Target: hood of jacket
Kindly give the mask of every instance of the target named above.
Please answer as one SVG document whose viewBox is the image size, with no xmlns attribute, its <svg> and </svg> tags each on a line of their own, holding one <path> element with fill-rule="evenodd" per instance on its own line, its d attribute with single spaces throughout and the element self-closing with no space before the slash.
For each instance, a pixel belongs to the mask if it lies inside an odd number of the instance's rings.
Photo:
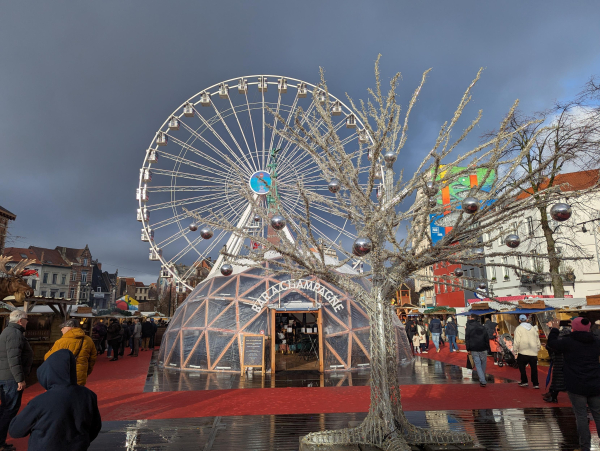
<svg viewBox="0 0 600 451">
<path fill-rule="evenodd" d="M 11 327 L 15 328 L 20 331 L 23 332 L 25 331 L 25 328 L 18 324 L 14 322 L 9 322 L 8 326 L 6 327 Z"/>
<path fill-rule="evenodd" d="M 528 331 L 532 329 L 532 324 L 525 322 L 523 322 L 519 325 L 522 327 L 526 330 Z"/>
<path fill-rule="evenodd" d="M 37 373 L 38 379 L 41 385 L 47 390 L 57 386 L 77 385 L 76 364 L 75 358 L 72 352 L 66 349 L 62 349 L 55 352 L 38 368 Z"/>
<path fill-rule="evenodd" d="M 63 336 L 63 338 L 77 339 L 81 339 L 85 336 L 85 332 L 80 328 L 74 328 L 66 332 Z"/>
<path fill-rule="evenodd" d="M 594 341 L 594 337 L 593 333 L 589 332 L 579 331 L 574 331 L 576 332 L 571 332 L 569 336 L 573 339 L 581 343 L 593 343 Z"/>
</svg>

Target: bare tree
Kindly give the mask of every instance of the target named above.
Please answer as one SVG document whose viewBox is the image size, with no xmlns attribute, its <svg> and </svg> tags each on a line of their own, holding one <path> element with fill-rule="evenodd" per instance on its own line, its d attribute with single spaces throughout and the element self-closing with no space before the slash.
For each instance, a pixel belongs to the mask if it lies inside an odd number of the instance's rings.
<svg viewBox="0 0 600 451">
<path fill-rule="evenodd" d="M 561 253 L 563 246 L 569 249 L 569 255 L 580 257 L 589 257 L 577 239 L 574 230 L 568 231 L 566 225 L 561 228 L 561 236 L 557 237 L 557 223 L 550 218 L 545 197 L 554 188 L 565 191 L 572 191 L 573 187 L 568 186 L 559 174 L 565 172 L 597 169 L 600 161 L 600 109 L 592 107 L 590 103 L 599 92 L 593 78 L 579 96 L 569 102 L 556 102 L 552 108 L 529 117 L 517 113 L 510 118 L 508 129 L 513 132 L 511 141 L 506 150 L 506 156 L 522 155 L 518 170 L 511 175 L 510 183 L 521 188 L 521 195 L 534 196 L 540 217 L 540 227 L 545 243 L 554 297 L 564 297 L 564 286 L 560 271 L 560 264 L 564 257 Z M 588 202 L 581 202 L 581 197 L 575 196 L 570 199 L 571 206 L 582 210 L 588 209 Z M 590 212 L 589 217 L 598 217 L 597 212 Z M 527 183 L 520 183 L 524 175 Z M 522 152 L 529 147 L 529 152 Z M 590 184 L 598 183 L 597 179 Z M 488 139 L 493 133 L 483 139 Z"/>
<path fill-rule="evenodd" d="M 389 450 L 408 450 L 414 444 L 469 443 L 471 439 L 468 434 L 448 431 L 434 431 L 414 426 L 409 423 L 402 409 L 397 370 L 397 317 L 386 300 L 398 284 L 422 269 L 442 261 L 468 265 L 481 257 L 474 252 L 481 247 L 481 236 L 485 233 L 496 240 L 500 234 L 498 226 L 532 207 L 546 205 L 561 196 L 551 188 L 540 191 L 543 195 L 515 199 L 532 174 L 519 174 L 518 169 L 543 129 L 535 129 L 530 141 L 516 154 L 507 152 L 516 136 L 532 125 L 527 122 L 515 127 L 511 125 L 516 102 L 496 132 L 478 147 L 458 153 L 458 148 L 480 120 L 481 111 L 454 140 L 451 136 L 465 108 L 471 99 L 471 92 L 480 76 L 480 72 L 464 93 L 451 120 L 443 124 L 431 148 L 412 175 L 396 171 L 394 165 L 408 138 L 408 120 L 429 71 L 425 72 L 403 115 L 396 96 L 399 73 L 392 78 L 388 92 L 382 92 L 378 58 L 375 68 L 375 88 L 369 91 L 369 99 L 357 105 L 349 99 L 356 114 L 363 123 L 371 142 L 350 152 L 336 131 L 339 124 L 333 116 L 330 101 L 318 102 L 319 89 L 328 94 L 328 88 L 321 70 L 321 84 L 313 91 L 315 111 L 309 114 L 299 109 L 292 124 L 272 111 L 281 126 L 275 131 L 310 156 L 319 167 L 324 186 L 335 180 L 342 189 L 334 192 L 310 189 L 300 179 L 296 185 L 284 187 L 297 190 L 304 205 L 303 215 L 290 213 L 276 198 L 264 208 L 251 190 L 240 183 L 239 191 L 263 220 L 274 225 L 274 215 L 283 216 L 288 230 L 271 230 L 267 237 L 257 236 L 217 214 L 202 217 L 192 212 L 187 212 L 197 222 L 228 231 L 258 245 L 248 246 L 244 256 L 221 251 L 226 261 L 247 267 L 258 267 L 268 256 L 277 255 L 280 263 L 272 272 L 289 274 L 295 278 L 314 275 L 350 293 L 363 307 L 370 317 L 371 369 L 371 401 L 368 415 L 359 427 L 310 434 L 302 439 L 301 449 L 327 449 L 326 445 L 366 444 Z M 350 220 L 358 237 L 352 249 L 336 248 L 339 260 L 326 259 L 324 250 L 312 226 L 311 207 L 316 206 L 333 216 Z M 476 185 L 466 199 L 445 206 L 430 200 L 441 187 L 469 174 L 472 167 L 485 169 L 485 179 L 497 176 L 494 190 L 486 192 Z M 434 244 L 429 235 L 429 219 L 432 215 L 449 214 L 453 229 Z M 365 262 L 365 274 L 352 275 L 337 270 L 357 258 Z M 530 255 L 509 248 L 491 255 Z M 405 239 L 400 238 L 399 228 L 406 224 L 411 224 Z M 460 274 L 450 277 L 447 284 L 458 285 Z M 378 186 L 377 173 L 384 166 L 382 186 Z M 370 277 L 372 284 L 360 284 L 360 277 Z M 427 184 L 443 175 L 438 186 Z M 463 168 L 456 171 L 444 171 L 446 167 Z"/>
</svg>

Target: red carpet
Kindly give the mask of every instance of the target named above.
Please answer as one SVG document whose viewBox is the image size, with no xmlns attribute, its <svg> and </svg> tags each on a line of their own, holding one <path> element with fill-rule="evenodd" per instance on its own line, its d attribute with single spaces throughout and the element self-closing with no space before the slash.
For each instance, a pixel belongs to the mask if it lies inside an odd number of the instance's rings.
<svg viewBox="0 0 600 451">
<path fill-rule="evenodd" d="M 306 414 L 368 411 L 370 387 L 276 388 L 144 393 L 143 390 L 152 352 L 141 352 L 138 358 L 127 357 L 111 363 L 105 356 L 100 356 L 92 374 L 89 378 L 87 386 L 97 394 L 103 421 L 218 416 L 284 414 Z M 516 383 L 492 383 L 483 389 L 477 384 L 427 384 L 402 386 L 402 400 L 404 408 L 409 411 L 434 410 L 502 409 L 511 408 L 562 406 L 570 406 L 565 395 L 559 396 L 560 404 L 546 404 L 540 395 L 545 390 L 519 387 Z M 463 366 L 466 362 L 466 353 L 449 353 L 447 348 L 438 353 L 425 354 L 423 357 Z M 488 365 L 488 374 L 517 380 L 519 374 L 517 369 Z M 26 390 L 23 397 L 23 406 L 36 395 L 44 390 L 37 384 Z M 26 440 L 12 441 L 20 449 L 26 449 Z M 540 371 L 540 380 L 545 381 L 545 372 Z"/>
</svg>

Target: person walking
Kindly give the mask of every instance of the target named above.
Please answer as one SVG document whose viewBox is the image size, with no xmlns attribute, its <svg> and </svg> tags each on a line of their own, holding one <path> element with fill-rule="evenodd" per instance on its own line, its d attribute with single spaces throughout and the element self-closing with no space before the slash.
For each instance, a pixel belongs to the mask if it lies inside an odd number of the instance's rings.
<svg viewBox="0 0 600 451">
<path fill-rule="evenodd" d="M 545 344 L 552 362 L 549 376 L 551 377 L 551 381 L 548 393 L 544 394 L 544 401 L 551 403 L 558 403 L 557 397 L 560 391 L 567 391 L 564 374 L 564 357 L 563 353 L 553 348 L 549 344 Z M 559 334 L 559 339 L 570 334 L 571 330 L 569 326 L 560 327 Z M 553 326 L 551 322 L 547 322 L 547 326 L 551 329 Z"/>
<path fill-rule="evenodd" d="M 14 450 L 15 446 L 5 443 L 11 420 L 18 414 L 21 403 L 22 394 L 26 386 L 25 378 L 29 375 L 33 361 L 33 351 L 23 334 L 28 322 L 27 313 L 20 310 L 13 310 L 9 316 L 9 323 L 0 335 L 0 450 Z"/>
<path fill-rule="evenodd" d="M 413 341 L 413 337 L 417 334 L 417 325 L 415 321 L 409 317 L 407 320 L 405 328 L 410 343 L 414 342 Z"/>
<path fill-rule="evenodd" d="M 127 324 L 122 325 L 122 340 L 120 346 L 120 350 L 119 354 L 120 356 L 124 356 L 125 351 L 125 347 L 129 345 L 131 335 L 131 331 Z"/>
<path fill-rule="evenodd" d="M 80 386 L 85 386 L 88 376 L 92 373 L 97 357 L 97 353 L 95 345 L 92 339 L 86 335 L 84 331 L 78 327 L 75 320 L 69 319 L 60 325 L 63 336 L 54 343 L 53 347 L 45 354 L 44 359 L 45 361 L 53 354 L 61 349 L 67 349 L 72 352 L 76 360 L 77 382 Z"/>
<path fill-rule="evenodd" d="M 137 357 L 139 353 L 139 342 L 141 335 L 142 331 L 142 327 L 140 323 L 140 319 L 139 318 L 135 318 L 135 322 L 134 327 L 132 338 L 133 338 L 133 350 L 131 355 L 130 353 L 130 356 Z"/>
<path fill-rule="evenodd" d="M 146 320 L 141 324 L 142 330 L 141 334 L 142 340 L 142 351 L 148 351 L 149 349 L 149 344 L 153 329 L 151 324 L 150 321 Z"/>
<path fill-rule="evenodd" d="M 69 349 L 60 349 L 51 355 L 37 370 L 38 381 L 46 391 L 30 401 L 20 414 L 11 421 L 9 432 L 14 439 L 29 436 L 28 451 L 84 451 L 88 449 L 91 443 L 98 435 L 102 426 L 101 418 L 97 403 L 97 397 L 92 391 L 85 387 L 78 385 L 77 381 L 75 356 Z"/>
<path fill-rule="evenodd" d="M 458 351 L 458 347 L 456 342 L 457 330 L 457 326 L 452 317 L 448 317 L 445 329 L 446 336 L 449 346 L 450 352 Z"/>
<path fill-rule="evenodd" d="M 468 353 L 472 356 L 481 387 L 486 387 L 486 376 L 487 354 L 490 350 L 489 345 L 489 337 L 486 329 L 480 322 L 476 314 L 471 314 L 470 318 L 467 322 L 465 334 L 465 342 Z"/>
<path fill-rule="evenodd" d="M 154 322 L 154 318 L 150 318 L 150 322 L 152 326 L 152 331 L 150 339 L 150 343 L 149 345 L 152 351 L 155 347 L 155 338 L 157 333 L 158 327 L 156 323 Z"/>
<path fill-rule="evenodd" d="M 121 334 L 121 326 L 116 318 L 112 318 L 108 327 L 107 332 L 107 339 L 109 346 L 109 358 L 110 356 L 110 349 L 112 348 L 113 353 L 113 357 L 110 361 L 117 361 L 120 346 Z"/>
<path fill-rule="evenodd" d="M 564 357 L 564 365 L 563 370 L 566 388 L 576 419 L 577 430 L 579 437 L 579 444 L 582 451 L 590 451 L 591 445 L 591 436 L 587 412 L 589 407 L 596 426 L 596 430 L 600 437 L 600 340 L 590 330 L 591 322 L 586 318 L 578 317 L 571 322 L 571 333 L 567 336 L 559 338 L 559 326 L 560 322 L 557 318 L 548 323 L 552 328 L 548 337 L 548 346 L 552 349 L 562 353 Z"/>
<path fill-rule="evenodd" d="M 517 357 L 517 361 L 521 376 L 521 381 L 519 385 L 522 387 L 529 387 L 526 368 L 529 364 L 531 371 L 531 380 L 534 388 L 539 389 L 538 373 L 537 368 L 537 356 L 541 346 L 538 330 L 527 321 L 526 315 L 522 314 L 519 317 L 520 325 L 516 328 L 514 333 L 513 352 Z"/>
<path fill-rule="evenodd" d="M 490 338 L 490 350 L 492 354 L 493 358 L 494 365 L 498 365 L 501 355 L 499 346 L 497 342 L 498 332 L 498 327 L 497 323 L 488 318 L 483 326 L 487 328 L 486 329 Z"/>
<path fill-rule="evenodd" d="M 420 320 L 417 325 L 417 329 L 419 338 L 420 353 L 428 353 L 427 349 L 428 343 L 427 329 L 425 324 Z"/>
<path fill-rule="evenodd" d="M 429 330 L 430 330 L 433 342 L 438 353 L 440 352 L 440 336 L 442 332 L 442 325 L 441 320 L 437 317 L 433 317 L 429 324 Z"/>
<path fill-rule="evenodd" d="M 420 344 L 420 337 L 417 331 L 412 337 L 412 343 L 415 355 L 421 353 Z M 416 325 L 418 331 L 418 325 Z"/>
</svg>

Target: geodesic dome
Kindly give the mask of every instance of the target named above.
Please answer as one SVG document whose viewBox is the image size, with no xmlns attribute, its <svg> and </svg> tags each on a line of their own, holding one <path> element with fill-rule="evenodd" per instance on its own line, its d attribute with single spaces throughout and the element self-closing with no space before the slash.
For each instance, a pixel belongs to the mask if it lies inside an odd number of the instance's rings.
<svg viewBox="0 0 600 451">
<path fill-rule="evenodd" d="M 163 337 L 158 358 L 159 364 L 167 368 L 207 371 L 240 371 L 240 356 L 243 334 L 263 334 L 270 336 L 272 332 L 269 317 L 269 309 L 313 312 L 320 311 L 322 315 L 323 352 L 324 370 L 350 370 L 368 366 L 370 357 L 369 330 L 369 319 L 364 309 L 345 292 L 330 284 L 314 277 L 290 280 L 290 276 L 267 274 L 268 265 L 277 265 L 275 260 L 263 262 L 263 268 L 246 269 L 231 276 L 215 276 L 199 284 L 176 311 Z M 412 356 L 403 326 L 397 318 L 397 330 L 399 361 L 410 361 Z M 365 279 L 358 279 L 368 289 L 371 282 Z"/>
</svg>

